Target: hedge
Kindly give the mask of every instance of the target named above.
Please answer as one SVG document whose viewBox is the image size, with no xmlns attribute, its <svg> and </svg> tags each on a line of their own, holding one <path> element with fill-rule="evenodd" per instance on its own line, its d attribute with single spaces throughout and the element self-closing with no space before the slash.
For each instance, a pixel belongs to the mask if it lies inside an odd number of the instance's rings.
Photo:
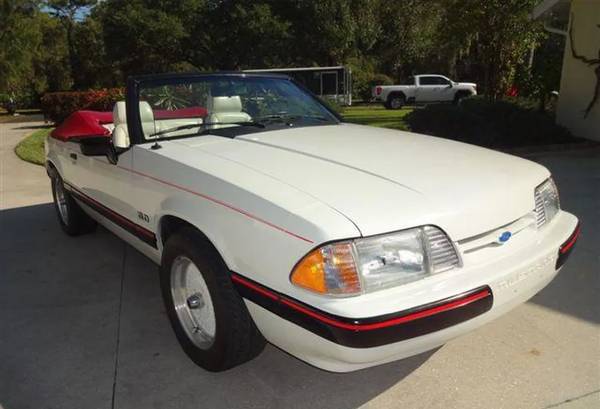
<svg viewBox="0 0 600 409">
<path fill-rule="evenodd" d="M 124 93 L 126 91 L 122 88 L 114 88 L 112 89 L 107 89 L 83 91 L 63 92 L 53 92 L 44 94 L 41 99 L 41 107 L 46 119 L 50 120 L 57 124 L 61 123 L 65 119 L 72 113 L 79 110 L 111 111 L 116 101 L 125 99 Z"/>
<path fill-rule="evenodd" d="M 565 127 L 557 125 L 552 114 L 533 109 L 517 101 L 490 101 L 481 97 L 463 99 L 459 105 L 441 104 L 429 105 L 422 109 L 416 109 L 404 118 L 412 131 L 493 148 L 509 148 L 526 146 L 580 142 L 581 140 L 573 137 Z"/>
</svg>

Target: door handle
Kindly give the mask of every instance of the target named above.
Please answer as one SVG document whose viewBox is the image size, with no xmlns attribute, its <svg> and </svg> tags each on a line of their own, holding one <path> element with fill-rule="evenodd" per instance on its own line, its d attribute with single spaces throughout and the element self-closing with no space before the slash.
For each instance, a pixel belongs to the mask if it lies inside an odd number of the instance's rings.
<svg viewBox="0 0 600 409">
<path fill-rule="evenodd" d="M 69 155 L 71 159 L 76 160 L 77 160 L 77 154 L 75 153 L 70 153 Z"/>
</svg>

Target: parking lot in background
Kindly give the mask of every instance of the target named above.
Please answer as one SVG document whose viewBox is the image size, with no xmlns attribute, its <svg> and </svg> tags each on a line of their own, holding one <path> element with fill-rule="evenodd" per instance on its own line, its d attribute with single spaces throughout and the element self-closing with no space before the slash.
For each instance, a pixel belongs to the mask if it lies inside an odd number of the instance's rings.
<svg viewBox="0 0 600 409">
<path fill-rule="evenodd" d="M 195 366 L 180 349 L 170 326 L 161 301 L 156 265 L 101 227 L 94 234 L 77 238 L 66 237 L 59 228 L 51 201 L 50 186 L 44 168 L 20 161 L 12 152 L 17 142 L 42 123 L 0 123 L 0 409 L 76 408 L 347 408 L 366 407 L 389 408 L 551 408 L 600 408 L 600 197 L 600 149 L 537 154 L 530 157 L 551 169 L 560 190 L 562 207 L 578 216 L 582 224 L 581 238 L 573 255 L 556 279 L 533 299 L 493 322 L 438 349 L 401 361 L 348 374 L 335 374 L 316 369 L 269 345 L 255 361 L 222 373 L 209 373 Z"/>
</svg>

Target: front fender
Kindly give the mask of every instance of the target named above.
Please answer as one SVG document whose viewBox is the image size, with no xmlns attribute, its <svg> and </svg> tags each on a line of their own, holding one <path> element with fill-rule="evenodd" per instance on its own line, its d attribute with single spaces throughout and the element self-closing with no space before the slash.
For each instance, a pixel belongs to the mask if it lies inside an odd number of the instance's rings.
<svg viewBox="0 0 600 409">
<path fill-rule="evenodd" d="M 219 234 L 219 232 L 212 223 L 190 211 L 194 207 L 193 203 L 189 203 L 184 197 L 173 196 L 166 199 L 161 203 L 154 220 L 155 224 L 153 229 L 156 233 L 158 247 L 161 254 L 165 244 L 162 240 L 163 233 L 162 228 L 165 218 L 171 216 L 190 224 L 204 234 L 217 250 L 226 264 L 231 269 L 236 269 L 236 264 L 234 254 L 229 246 L 223 234 Z"/>
<path fill-rule="evenodd" d="M 154 218 L 155 228 L 160 252 L 162 252 L 161 227 L 166 216 L 173 216 L 193 226 L 206 236 L 219 253 L 230 270 L 239 272 L 265 284 L 287 292 L 289 285 L 288 276 L 294 264 L 313 247 L 314 243 L 302 240 L 292 235 L 284 233 L 273 225 L 266 224 L 248 214 L 238 212 L 223 206 L 215 205 L 198 199 L 176 194 L 161 201 Z M 265 208 L 270 205 L 265 203 Z M 300 219 L 295 223 L 301 223 Z"/>
<path fill-rule="evenodd" d="M 263 198 L 253 197 L 254 205 L 249 205 L 250 197 L 236 201 L 238 206 L 245 206 L 253 212 L 231 206 L 227 203 L 187 194 L 173 194 L 161 201 L 153 219 L 154 227 L 158 240 L 159 252 L 162 252 L 161 227 L 165 216 L 173 216 L 193 226 L 206 236 L 219 253 L 230 270 L 239 273 L 275 290 L 302 299 L 307 298 L 308 293 L 290 285 L 289 276 L 295 264 L 310 251 L 321 243 L 333 239 L 321 225 L 315 224 L 314 220 L 319 216 L 323 222 L 329 219 L 329 225 L 343 226 L 347 231 L 342 238 L 355 237 L 360 233 L 345 218 L 319 202 L 314 202 L 312 206 L 290 209 L 283 208 Z"/>
</svg>

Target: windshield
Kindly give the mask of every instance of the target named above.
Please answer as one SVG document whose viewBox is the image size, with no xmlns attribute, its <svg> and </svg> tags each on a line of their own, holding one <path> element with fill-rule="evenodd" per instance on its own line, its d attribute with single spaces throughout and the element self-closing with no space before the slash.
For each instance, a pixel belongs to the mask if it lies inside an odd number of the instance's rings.
<svg viewBox="0 0 600 409">
<path fill-rule="evenodd" d="M 181 79 L 166 85 L 141 85 L 139 91 L 139 105 L 141 125 L 145 140 L 179 138 L 208 133 L 231 137 L 250 132 L 274 130 L 289 127 L 337 124 L 338 120 L 320 101 L 300 88 L 290 80 L 284 78 L 254 77 L 217 75 L 204 78 Z"/>
</svg>

